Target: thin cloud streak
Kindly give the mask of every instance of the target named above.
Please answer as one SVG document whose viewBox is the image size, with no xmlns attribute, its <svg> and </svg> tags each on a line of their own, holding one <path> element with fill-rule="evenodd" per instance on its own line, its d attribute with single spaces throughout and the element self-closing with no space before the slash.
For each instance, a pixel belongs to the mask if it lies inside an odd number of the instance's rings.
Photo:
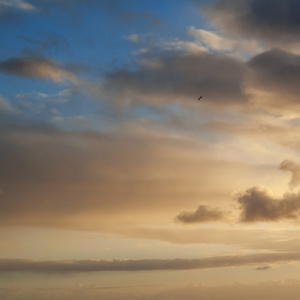
<svg viewBox="0 0 300 300">
<path fill-rule="evenodd" d="M 218 209 L 216 208 L 210 208 L 204 205 L 200 205 L 195 212 L 189 211 L 184 211 L 179 214 L 175 219 L 175 221 L 178 221 L 184 223 L 197 223 L 212 222 L 224 220 L 224 213 Z"/>
</svg>

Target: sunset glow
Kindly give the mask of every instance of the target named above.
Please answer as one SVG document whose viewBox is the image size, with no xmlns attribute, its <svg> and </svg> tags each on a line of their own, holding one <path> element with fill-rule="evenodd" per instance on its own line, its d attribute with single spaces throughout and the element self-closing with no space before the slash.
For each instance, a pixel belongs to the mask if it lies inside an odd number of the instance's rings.
<svg viewBox="0 0 300 300">
<path fill-rule="evenodd" d="M 173 300 L 232 300 L 299 299 L 300 287 L 300 220 L 300 97 L 300 0 L 217 0 L 211 1 L 189 0 L 59 0 L 0 0 L 1 43 L 0 56 L 0 300 L 120 300 L 124 299 Z"/>
</svg>

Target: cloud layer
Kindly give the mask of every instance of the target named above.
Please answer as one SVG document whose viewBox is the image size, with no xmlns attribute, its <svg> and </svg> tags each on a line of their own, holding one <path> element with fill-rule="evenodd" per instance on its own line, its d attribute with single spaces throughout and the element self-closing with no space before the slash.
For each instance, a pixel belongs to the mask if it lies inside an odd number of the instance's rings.
<svg viewBox="0 0 300 300">
<path fill-rule="evenodd" d="M 125 69 L 119 69 L 107 74 L 106 79 L 105 88 L 107 92 L 112 93 L 118 92 L 118 98 L 125 99 L 130 99 L 132 104 L 142 103 L 146 100 L 149 104 L 180 103 L 189 106 L 192 100 L 198 97 L 199 93 L 203 94 L 208 99 L 210 99 L 209 103 L 222 105 L 229 104 L 241 104 L 247 102 L 247 98 L 243 91 L 243 78 L 245 73 L 245 69 L 242 63 L 236 59 L 224 56 L 216 56 L 207 52 L 189 53 L 182 53 L 174 51 L 162 51 L 158 56 L 157 53 L 149 53 L 140 57 L 141 62 L 135 70 Z"/>
<path fill-rule="evenodd" d="M 205 269 L 244 266 L 254 266 L 259 264 L 286 263 L 300 260 L 300 254 L 296 253 L 269 253 L 267 254 L 255 254 L 240 256 L 221 256 L 198 259 L 173 259 L 169 260 L 157 259 L 127 260 L 87 260 L 43 261 L 33 260 L 11 259 L 0 259 L 0 272 L 26 272 L 49 273 L 62 273 L 85 272 L 118 271 L 143 271 L 166 270 L 186 270 Z"/>
<path fill-rule="evenodd" d="M 207 152 L 207 145 L 188 139 L 182 139 L 175 137 L 163 137 L 135 128 L 106 133 L 81 132 L 70 132 L 56 129 L 49 126 L 16 126 L 1 127 L 0 144 L 0 159 L 1 165 L 0 176 L 2 192 L 0 205 L 1 225 L 59 226 L 90 226 L 96 228 L 102 224 L 110 224 L 111 229 L 125 219 L 135 223 L 152 220 L 151 214 L 155 213 L 158 219 L 164 222 L 172 222 L 173 216 L 182 208 L 182 198 L 187 205 L 205 198 L 209 195 L 212 201 L 220 201 L 220 197 L 225 198 L 231 190 L 229 183 L 220 184 L 217 194 L 210 193 L 213 184 L 209 179 L 217 169 L 221 179 L 228 172 L 235 174 L 247 173 L 247 165 L 206 159 L 198 154 Z M 204 172 L 203 176 L 198 175 L 200 166 Z"/>
</svg>

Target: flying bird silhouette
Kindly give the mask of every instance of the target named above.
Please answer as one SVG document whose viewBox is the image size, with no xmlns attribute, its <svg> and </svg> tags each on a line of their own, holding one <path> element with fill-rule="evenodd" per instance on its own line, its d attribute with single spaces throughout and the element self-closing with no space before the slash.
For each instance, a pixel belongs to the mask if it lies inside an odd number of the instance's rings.
<svg viewBox="0 0 300 300">
<path fill-rule="evenodd" d="M 198 99 L 198 102 L 202 97 L 201 95 Z"/>
</svg>

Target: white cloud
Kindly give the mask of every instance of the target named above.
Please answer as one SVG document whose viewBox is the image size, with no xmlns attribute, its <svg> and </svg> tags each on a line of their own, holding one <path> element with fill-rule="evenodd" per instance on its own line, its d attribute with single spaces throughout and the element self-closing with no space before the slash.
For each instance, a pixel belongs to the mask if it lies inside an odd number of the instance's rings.
<svg viewBox="0 0 300 300">
<path fill-rule="evenodd" d="M 197 29 L 192 26 L 188 30 L 188 34 L 193 37 L 204 47 L 211 51 L 224 52 L 228 52 L 237 55 L 237 56 L 250 55 L 256 54 L 263 50 L 257 41 L 253 40 L 244 40 L 238 39 L 240 40 L 226 38 L 213 32 L 201 29 Z"/>
<path fill-rule="evenodd" d="M 140 38 L 139 39 L 139 35 L 135 34 L 132 34 L 126 37 L 125 38 L 130 41 L 133 42 L 139 42 Z"/>
</svg>

